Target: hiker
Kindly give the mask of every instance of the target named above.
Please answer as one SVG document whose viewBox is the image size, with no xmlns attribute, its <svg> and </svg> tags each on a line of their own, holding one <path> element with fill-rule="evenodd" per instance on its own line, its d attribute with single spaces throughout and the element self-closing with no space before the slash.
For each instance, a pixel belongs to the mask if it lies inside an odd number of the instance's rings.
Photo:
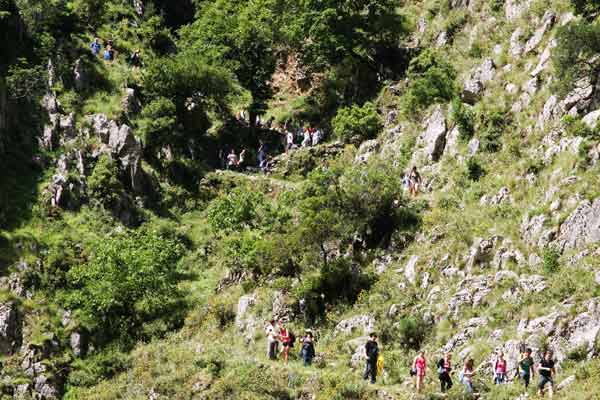
<svg viewBox="0 0 600 400">
<path fill-rule="evenodd" d="M 281 353 L 283 356 L 284 363 L 288 364 L 289 352 L 291 345 L 291 339 L 290 334 L 286 328 L 282 320 L 279 320 L 279 338 L 282 344 Z"/>
<path fill-rule="evenodd" d="M 409 191 L 412 196 L 416 197 L 419 193 L 420 187 L 422 180 L 420 175 L 415 165 L 413 167 L 408 177 L 409 179 Z"/>
<path fill-rule="evenodd" d="M 94 56 L 98 56 L 102 47 L 98 37 L 95 37 L 93 41 L 90 46 L 92 53 Z"/>
<path fill-rule="evenodd" d="M 136 49 L 132 54 L 130 57 L 129 61 L 132 67 L 136 68 L 140 68 L 142 66 L 140 50 L 138 49 Z"/>
<path fill-rule="evenodd" d="M 416 379 L 416 390 L 418 394 L 421 393 L 427 368 L 427 362 L 425 357 L 425 353 L 422 349 L 415 358 L 413 362 L 413 367 Z"/>
<path fill-rule="evenodd" d="M 521 379 L 523 379 L 525 386 L 526 390 L 528 389 L 530 381 L 534 374 L 534 361 L 532 357 L 531 358 L 532 350 L 528 347 L 523 354 L 518 364 Z"/>
<path fill-rule="evenodd" d="M 245 157 L 246 149 L 244 149 L 240 152 L 236 166 L 237 168 L 241 169 L 244 163 L 245 159 Z"/>
<path fill-rule="evenodd" d="M 259 162 L 258 166 L 261 170 L 265 171 L 266 169 L 266 165 L 267 157 L 266 148 L 265 144 L 261 141 L 258 143 L 260 143 L 258 151 L 257 156 Z"/>
<path fill-rule="evenodd" d="M 286 133 L 287 142 L 286 145 L 286 153 L 294 147 L 294 137 L 293 133 L 289 130 L 287 130 Z"/>
<path fill-rule="evenodd" d="M 538 372 L 540 377 L 538 387 L 538 395 L 543 398 L 544 394 L 545 385 L 549 384 L 549 397 L 552 398 L 553 397 L 554 383 L 553 378 L 555 374 L 555 363 L 553 359 L 552 360 L 553 354 L 551 351 L 546 351 L 543 358 L 540 362 L 538 368 Z"/>
<path fill-rule="evenodd" d="M 278 341 L 279 334 L 275 326 L 275 320 L 271 320 L 268 325 L 266 329 L 267 341 L 268 345 L 267 350 L 268 359 L 273 360 L 277 359 Z"/>
<path fill-rule="evenodd" d="M 270 130 L 272 129 L 274 121 L 275 121 L 275 117 L 273 116 L 271 116 L 269 120 L 266 122 L 265 127 Z"/>
<path fill-rule="evenodd" d="M 108 44 L 104 52 L 103 58 L 105 61 L 112 62 L 114 59 L 114 51 L 112 47 L 112 45 Z"/>
<path fill-rule="evenodd" d="M 312 143 L 311 130 L 309 127 L 305 127 L 304 129 L 303 136 L 302 147 L 309 147 Z"/>
<path fill-rule="evenodd" d="M 305 367 L 310 366 L 315 355 L 314 339 L 312 331 L 308 328 L 305 332 L 305 336 L 301 339 L 302 345 L 301 352 L 301 356 L 303 360 Z"/>
<path fill-rule="evenodd" d="M 437 364 L 438 370 L 438 377 L 440 382 L 441 388 L 441 392 L 443 393 L 448 390 L 453 386 L 453 383 L 450 375 L 452 370 L 452 366 L 451 362 L 452 356 L 450 352 L 444 354 L 444 357 L 439 360 Z"/>
<path fill-rule="evenodd" d="M 317 146 L 320 143 L 322 136 L 321 132 L 318 128 L 314 130 L 312 136 L 312 144 L 313 146 Z"/>
<path fill-rule="evenodd" d="M 473 387 L 473 376 L 475 375 L 474 360 L 471 358 L 465 361 L 463 368 L 461 372 L 461 381 L 465 386 L 468 393 L 471 394 L 474 392 Z"/>
<path fill-rule="evenodd" d="M 237 167 L 238 163 L 238 157 L 236 153 L 235 154 L 235 149 L 232 148 L 228 156 L 227 157 L 227 169 L 234 169 Z"/>
<path fill-rule="evenodd" d="M 379 354 L 377 339 L 377 335 L 373 332 L 369 334 L 369 338 L 365 346 L 365 350 L 366 366 L 365 371 L 363 377 L 366 381 L 370 376 L 370 382 L 374 384 L 376 383 L 377 367 L 377 362 Z"/>
<path fill-rule="evenodd" d="M 505 383 L 507 376 L 507 363 L 504 358 L 504 354 L 502 351 L 498 351 L 496 360 L 494 368 L 494 383 L 496 385 Z"/>
</svg>

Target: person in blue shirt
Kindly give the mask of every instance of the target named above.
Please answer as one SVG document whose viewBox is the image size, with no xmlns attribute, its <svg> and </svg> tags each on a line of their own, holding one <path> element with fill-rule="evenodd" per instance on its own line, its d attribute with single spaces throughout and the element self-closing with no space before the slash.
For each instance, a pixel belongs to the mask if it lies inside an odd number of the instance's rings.
<svg viewBox="0 0 600 400">
<path fill-rule="evenodd" d="M 104 52 L 103 59 L 106 61 L 110 61 L 110 62 L 114 60 L 114 50 L 113 50 L 111 45 L 108 45 L 105 50 Z"/>
<path fill-rule="evenodd" d="M 99 54 L 102 47 L 102 46 L 100 43 L 98 38 L 96 37 L 90 46 L 93 55 L 94 54 L 96 56 Z"/>
</svg>

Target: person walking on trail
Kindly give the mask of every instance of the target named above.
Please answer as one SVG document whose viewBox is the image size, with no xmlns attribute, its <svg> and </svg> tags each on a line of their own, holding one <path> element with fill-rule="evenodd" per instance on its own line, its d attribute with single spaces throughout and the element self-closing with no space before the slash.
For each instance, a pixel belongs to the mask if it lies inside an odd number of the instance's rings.
<svg viewBox="0 0 600 400">
<path fill-rule="evenodd" d="M 427 368 L 427 363 L 424 351 L 421 350 L 415 358 L 413 362 L 413 368 L 415 373 L 416 383 L 416 391 L 418 394 L 422 391 L 424 383 L 424 379 L 426 374 Z"/>
<path fill-rule="evenodd" d="M 234 169 L 237 167 L 238 163 L 238 157 L 236 153 L 235 154 L 235 149 L 232 148 L 228 156 L 227 157 L 227 169 Z"/>
<path fill-rule="evenodd" d="M 303 361 L 305 367 L 310 366 L 315 355 L 314 339 L 312 331 L 308 328 L 305 332 L 305 336 L 301 340 L 302 344 L 301 351 L 301 357 Z"/>
<path fill-rule="evenodd" d="M 419 194 L 421 183 L 422 183 L 422 179 L 416 167 L 417 166 L 413 166 L 408 178 L 409 178 L 409 191 L 412 196 L 415 197 Z"/>
<path fill-rule="evenodd" d="M 452 364 L 452 357 L 451 353 L 445 353 L 443 358 L 440 359 L 437 364 L 439 382 L 440 380 L 441 392 L 443 393 L 450 389 L 454 385 L 451 378 Z"/>
<path fill-rule="evenodd" d="M 461 381 L 464 385 L 466 389 L 467 393 L 472 394 L 474 393 L 473 382 L 473 378 L 476 373 L 474 366 L 474 361 L 471 357 L 470 359 L 466 360 L 464 364 L 463 368 L 461 372 Z"/>
<path fill-rule="evenodd" d="M 551 399 L 553 396 L 554 386 L 555 364 L 553 358 L 553 353 L 550 351 L 546 351 L 543 358 L 540 362 L 538 369 L 539 376 L 538 393 L 539 397 L 543 397 L 546 385 L 550 385 L 549 386 L 548 392 Z"/>
<path fill-rule="evenodd" d="M 506 382 L 507 376 L 507 363 L 504 357 L 504 353 L 502 351 L 498 351 L 496 361 L 494 367 L 494 384 L 498 385 Z"/>
<path fill-rule="evenodd" d="M 113 46 L 109 44 L 105 49 L 103 56 L 103 59 L 108 62 L 112 62 L 114 59 L 114 51 L 112 47 Z"/>
<path fill-rule="evenodd" d="M 286 153 L 294 147 L 294 137 L 293 133 L 289 130 L 287 130 L 286 133 L 287 142 L 286 145 Z"/>
<path fill-rule="evenodd" d="M 284 363 L 287 364 L 289 357 L 289 351 L 291 347 L 291 340 L 290 333 L 285 326 L 283 321 L 279 320 L 279 338 L 282 344 L 281 354 L 283 358 Z"/>
<path fill-rule="evenodd" d="M 141 53 L 139 49 L 136 49 L 132 54 L 130 57 L 129 61 L 131 66 L 135 68 L 140 68 L 142 65 L 141 57 Z"/>
<path fill-rule="evenodd" d="M 316 146 L 320 143 L 322 136 L 322 134 L 319 128 L 317 128 L 313 131 L 312 138 L 312 146 Z"/>
<path fill-rule="evenodd" d="M 266 167 L 266 158 L 267 160 L 266 146 L 262 141 L 258 142 L 260 143 L 257 155 L 258 161 L 259 162 L 258 167 L 263 171 L 265 171 Z"/>
<path fill-rule="evenodd" d="M 531 379 L 534 375 L 534 361 L 532 357 L 531 358 L 532 350 L 529 348 L 527 348 L 519 361 L 518 365 L 520 378 L 522 379 L 525 385 L 526 391 L 529 387 Z"/>
<path fill-rule="evenodd" d="M 242 168 L 245 161 L 245 157 L 246 149 L 242 149 L 242 151 L 240 152 L 236 166 L 239 170 L 240 169 Z"/>
<path fill-rule="evenodd" d="M 267 340 L 267 355 L 270 360 L 277 360 L 278 342 L 279 333 L 277 330 L 275 324 L 275 320 L 271 320 L 267 326 L 266 330 Z"/>
<path fill-rule="evenodd" d="M 308 147 L 312 144 L 311 131 L 309 127 L 305 127 L 304 129 L 303 136 L 302 147 Z"/>
<path fill-rule="evenodd" d="M 366 380 L 370 378 L 370 383 L 375 384 L 376 383 L 377 369 L 377 362 L 379 354 L 379 350 L 377 340 L 377 336 L 375 333 L 371 333 L 367 342 L 365 346 L 365 351 L 366 365 L 364 374 L 362 379 Z"/>
<path fill-rule="evenodd" d="M 92 53 L 94 56 L 98 56 L 101 50 L 102 46 L 100 42 L 98 37 L 95 37 L 93 41 L 90 46 Z"/>
</svg>

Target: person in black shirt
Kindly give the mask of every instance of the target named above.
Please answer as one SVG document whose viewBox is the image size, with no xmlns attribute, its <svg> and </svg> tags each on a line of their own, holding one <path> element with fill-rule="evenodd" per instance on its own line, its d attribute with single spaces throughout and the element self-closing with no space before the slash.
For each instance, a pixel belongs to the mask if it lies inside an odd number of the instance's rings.
<svg viewBox="0 0 600 400">
<path fill-rule="evenodd" d="M 363 377 L 366 381 L 370 376 L 370 380 L 373 385 L 376 381 L 377 369 L 377 361 L 379 353 L 377 340 L 377 336 L 375 333 L 371 333 L 365 347 L 366 366 L 365 371 Z"/>
<path fill-rule="evenodd" d="M 437 364 L 438 371 L 438 375 L 441 387 L 441 392 L 443 393 L 451 388 L 453 384 L 450 374 L 452 370 L 452 362 L 451 364 L 452 355 L 449 353 L 445 353 L 443 358 L 440 359 Z"/>
<path fill-rule="evenodd" d="M 554 385 L 553 378 L 555 374 L 555 363 L 552 357 L 553 355 L 551 351 L 546 351 L 543 358 L 540 363 L 538 367 L 538 371 L 540 378 L 538 388 L 538 395 L 543 398 L 545 386 L 549 383 L 549 397 L 552 398 L 553 394 Z"/>
</svg>

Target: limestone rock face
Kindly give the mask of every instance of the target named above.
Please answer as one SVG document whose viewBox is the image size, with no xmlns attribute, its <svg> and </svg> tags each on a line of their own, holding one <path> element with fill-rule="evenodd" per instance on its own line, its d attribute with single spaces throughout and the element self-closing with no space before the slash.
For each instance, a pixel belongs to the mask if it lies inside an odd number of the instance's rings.
<svg viewBox="0 0 600 400">
<path fill-rule="evenodd" d="M 508 20 L 512 21 L 518 18 L 527 10 L 528 10 L 531 4 L 531 0 L 507 0 L 505 3 L 505 15 Z"/>
<path fill-rule="evenodd" d="M 345 334 L 360 333 L 363 335 L 367 335 L 374 330 L 375 324 L 375 320 L 373 316 L 369 315 L 359 315 L 343 320 L 338 323 L 334 331 L 335 335 Z"/>
<path fill-rule="evenodd" d="M 438 161 L 443 154 L 446 144 L 447 127 L 446 118 L 442 110 L 441 106 L 437 106 L 425 123 L 425 131 L 419 136 L 418 143 L 419 147 L 422 147 L 422 152 L 427 159 L 434 162 Z"/>
<path fill-rule="evenodd" d="M 15 303 L 10 302 L 0 305 L 0 353 L 7 355 L 13 354 L 20 346 L 22 341 L 22 321 Z"/>
<path fill-rule="evenodd" d="M 462 96 L 464 101 L 468 103 L 473 104 L 479 100 L 483 93 L 486 83 L 494 79 L 496 67 L 492 59 L 488 58 L 472 72 L 470 77 L 464 82 Z"/>
<path fill-rule="evenodd" d="M 579 249 L 587 245 L 600 242 L 600 197 L 593 202 L 587 200 L 581 203 L 577 208 L 561 225 L 557 239 L 557 242 L 561 250 L 575 249 Z"/>
<path fill-rule="evenodd" d="M 556 21 L 556 15 L 553 11 L 547 10 L 542 19 L 542 24 L 535 32 L 533 36 L 529 39 L 525 45 L 524 49 L 524 53 L 526 54 L 536 49 L 542 41 L 545 34 L 553 26 Z"/>
</svg>

